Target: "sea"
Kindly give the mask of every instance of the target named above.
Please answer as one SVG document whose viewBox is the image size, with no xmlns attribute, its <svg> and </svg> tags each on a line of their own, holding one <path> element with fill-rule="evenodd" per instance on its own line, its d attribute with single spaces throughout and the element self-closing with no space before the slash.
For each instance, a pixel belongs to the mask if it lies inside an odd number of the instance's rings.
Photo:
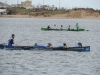
<svg viewBox="0 0 100 75">
<path fill-rule="evenodd" d="M 32 50 L 10 50 L 0 49 L 0 75 L 100 75 L 100 20 L 88 19 L 51 19 L 33 18 L 0 18 L 0 44 L 4 43 L 8 44 L 7 43 L 10 38 L 12 34 L 15 34 L 14 45 L 23 46 L 31 46 L 35 44 L 33 43 L 37 43 L 39 45 L 46 45 L 51 42 L 54 47 L 61 46 L 64 42 L 68 44 L 66 45 L 69 47 L 75 47 L 79 41 L 80 42 L 81 42 L 83 46 L 90 46 L 90 52 L 84 52 L 66 51 L 50 51 Z M 66 29 L 70 26 L 70 28 L 74 29 L 77 22 L 80 28 L 84 28 L 86 31 L 75 32 L 73 31 L 41 31 L 41 28 L 44 27 L 46 28 L 48 25 L 52 28 L 54 28 L 54 25 L 56 25 L 56 28 L 60 28 L 62 24 L 63 26 L 63 28 Z"/>
</svg>

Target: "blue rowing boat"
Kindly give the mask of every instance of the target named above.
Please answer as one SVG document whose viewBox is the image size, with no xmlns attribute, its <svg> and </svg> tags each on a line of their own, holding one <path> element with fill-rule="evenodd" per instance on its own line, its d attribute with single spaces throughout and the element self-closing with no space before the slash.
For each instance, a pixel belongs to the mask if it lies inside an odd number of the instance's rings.
<svg viewBox="0 0 100 75">
<path fill-rule="evenodd" d="M 49 48 L 45 46 L 39 46 L 35 47 L 27 46 L 9 46 L 2 44 L 0 44 L 0 49 L 11 50 L 38 50 L 51 51 L 72 51 L 85 52 L 90 52 L 90 46 L 78 47 L 70 47 L 66 48 L 62 47 L 55 47 Z"/>
</svg>

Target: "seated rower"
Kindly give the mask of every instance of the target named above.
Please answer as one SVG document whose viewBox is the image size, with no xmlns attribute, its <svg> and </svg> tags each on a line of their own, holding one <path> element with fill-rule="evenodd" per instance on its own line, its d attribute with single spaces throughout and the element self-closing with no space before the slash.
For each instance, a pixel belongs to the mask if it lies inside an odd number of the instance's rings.
<svg viewBox="0 0 100 75">
<path fill-rule="evenodd" d="M 63 47 L 66 48 L 67 48 L 67 47 L 66 43 L 63 43 Z"/>
<path fill-rule="evenodd" d="M 57 29 L 55 23 L 54 25 L 54 29 Z"/>
<path fill-rule="evenodd" d="M 50 26 L 48 24 L 47 29 L 50 29 Z"/>
<path fill-rule="evenodd" d="M 82 43 L 80 41 L 78 44 L 78 47 L 82 47 Z"/>
<path fill-rule="evenodd" d="M 34 45 L 34 47 L 37 47 L 38 46 L 36 42 Z"/>
<path fill-rule="evenodd" d="M 48 43 L 47 48 L 51 48 L 52 46 L 52 44 L 50 43 Z"/>
<path fill-rule="evenodd" d="M 63 25 L 62 24 L 60 29 L 62 30 L 63 29 Z"/>
<path fill-rule="evenodd" d="M 69 24 L 68 30 L 70 30 L 70 26 Z"/>
</svg>

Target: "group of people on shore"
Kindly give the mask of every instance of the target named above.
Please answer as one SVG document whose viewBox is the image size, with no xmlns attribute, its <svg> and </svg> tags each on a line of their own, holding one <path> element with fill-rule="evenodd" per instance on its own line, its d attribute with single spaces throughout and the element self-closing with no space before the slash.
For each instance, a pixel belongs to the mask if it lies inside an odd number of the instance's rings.
<svg viewBox="0 0 100 75">
<path fill-rule="evenodd" d="M 76 30 L 79 30 L 79 26 L 77 22 L 76 25 Z M 50 26 L 49 24 L 47 27 L 47 29 L 52 29 Z M 54 23 L 54 28 L 53 29 L 57 29 L 56 25 Z M 63 25 L 61 25 L 60 29 L 63 29 Z M 68 30 L 70 30 L 70 26 L 69 24 Z"/>
<path fill-rule="evenodd" d="M 8 46 L 12 46 L 13 43 L 14 45 L 14 40 L 15 36 L 16 35 L 12 34 L 10 39 L 8 41 Z M 51 43 L 48 43 L 46 47 L 48 48 L 52 48 L 53 47 Z M 77 45 L 77 47 L 82 47 L 82 43 L 79 42 Z M 62 47 L 65 48 L 67 48 L 67 44 L 65 43 L 63 43 Z M 37 47 L 38 45 L 36 42 L 33 47 Z"/>
</svg>

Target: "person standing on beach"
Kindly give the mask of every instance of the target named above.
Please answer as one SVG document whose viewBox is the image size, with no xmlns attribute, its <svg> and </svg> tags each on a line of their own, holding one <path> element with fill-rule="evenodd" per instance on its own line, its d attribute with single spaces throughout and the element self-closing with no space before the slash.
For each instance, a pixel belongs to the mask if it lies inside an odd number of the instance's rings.
<svg viewBox="0 0 100 75">
<path fill-rule="evenodd" d="M 14 40 L 15 36 L 13 33 L 11 37 L 8 41 L 8 46 L 12 46 L 13 43 L 14 45 Z"/>
</svg>

